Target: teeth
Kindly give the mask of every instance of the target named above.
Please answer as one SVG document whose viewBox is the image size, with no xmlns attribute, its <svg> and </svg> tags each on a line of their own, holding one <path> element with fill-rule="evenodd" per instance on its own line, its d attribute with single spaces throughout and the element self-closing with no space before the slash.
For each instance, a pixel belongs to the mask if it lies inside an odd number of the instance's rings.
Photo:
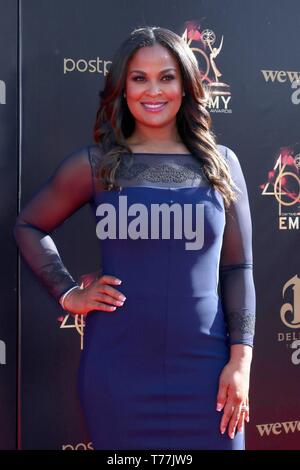
<svg viewBox="0 0 300 470">
<path fill-rule="evenodd" d="M 165 105 L 165 103 L 155 104 L 144 104 L 143 102 L 143 106 L 151 109 L 156 109 L 161 107 Z"/>
</svg>

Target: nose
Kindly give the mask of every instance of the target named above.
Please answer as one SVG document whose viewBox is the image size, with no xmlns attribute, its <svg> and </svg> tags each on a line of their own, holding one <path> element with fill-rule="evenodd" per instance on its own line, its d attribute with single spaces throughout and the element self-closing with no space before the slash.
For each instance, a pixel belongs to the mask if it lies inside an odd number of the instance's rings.
<svg viewBox="0 0 300 470">
<path fill-rule="evenodd" d="M 153 83 L 150 83 L 148 88 L 146 92 L 147 95 L 151 96 L 155 96 L 159 94 L 161 94 L 160 84 L 156 82 L 151 82 Z"/>
</svg>

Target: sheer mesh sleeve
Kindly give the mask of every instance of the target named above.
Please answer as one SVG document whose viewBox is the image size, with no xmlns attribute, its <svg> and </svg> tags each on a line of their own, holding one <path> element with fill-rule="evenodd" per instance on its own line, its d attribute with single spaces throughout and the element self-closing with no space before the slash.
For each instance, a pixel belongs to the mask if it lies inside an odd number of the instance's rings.
<svg viewBox="0 0 300 470">
<path fill-rule="evenodd" d="M 54 230 L 74 212 L 90 200 L 93 193 L 93 181 L 88 147 L 82 148 L 64 158 L 49 178 L 37 191 L 20 213 L 16 221 L 13 232 L 22 256 L 50 294 L 57 300 L 72 287 L 77 285 L 73 278 L 64 265 L 51 235 Z"/>
<path fill-rule="evenodd" d="M 220 264 L 220 286 L 222 303 L 228 326 L 231 344 L 246 344 L 253 347 L 254 330 L 255 326 L 255 306 L 256 302 L 253 275 L 252 242 L 252 225 L 246 185 L 242 171 L 238 160 L 233 151 L 223 146 L 219 146 L 228 163 L 233 180 L 240 191 L 237 196 L 237 200 L 232 204 L 226 214 L 226 222 L 223 241 Z"/>
</svg>

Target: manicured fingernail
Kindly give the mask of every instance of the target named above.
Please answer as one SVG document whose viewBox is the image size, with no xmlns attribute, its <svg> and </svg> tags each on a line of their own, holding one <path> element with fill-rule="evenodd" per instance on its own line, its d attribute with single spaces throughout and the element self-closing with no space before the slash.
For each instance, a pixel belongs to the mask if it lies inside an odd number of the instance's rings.
<svg viewBox="0 0 300 470">
<path fill-rule="evenodd" d="M 234 432 L 230 433 L 230 438 L 233 439 L 234 437 L 234 433 L 232 433 Z"/>
<path fill-rule="evenodd" d="M 222 405 L 219 403 L 217 403 L 216 409 L 217 411 L 221 411 L 222 409 Z"/>
<path fill-rule="evenodd" d="M 221 434 L 224 434 L 225 430 L 224 428 L 221 428 Z"/>
</svg>

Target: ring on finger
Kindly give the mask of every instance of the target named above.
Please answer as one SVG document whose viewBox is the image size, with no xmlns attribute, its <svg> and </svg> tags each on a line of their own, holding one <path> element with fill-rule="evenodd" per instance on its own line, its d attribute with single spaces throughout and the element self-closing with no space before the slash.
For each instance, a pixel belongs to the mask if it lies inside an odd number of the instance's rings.
<svg viewBox="0 0 300 470">
<path fill-rule="evenodd" d="M 244 413 L 249 411 L 249 407 L 246 405 L 242 405 L 241 408 L 241 413 Z"/>
</svg>

